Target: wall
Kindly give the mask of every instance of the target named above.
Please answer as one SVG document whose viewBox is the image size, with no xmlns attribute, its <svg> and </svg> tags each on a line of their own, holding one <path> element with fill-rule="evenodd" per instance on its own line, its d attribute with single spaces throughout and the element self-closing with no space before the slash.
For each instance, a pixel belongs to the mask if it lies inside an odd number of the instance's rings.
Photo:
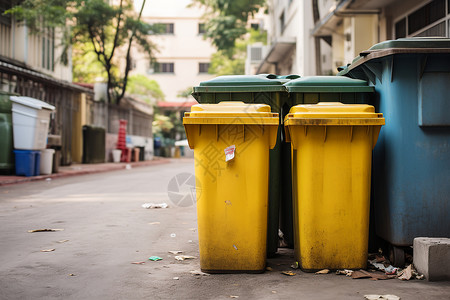
<svg viewBox="0 0 450 300">
<path fill-rule="evenodd" d="M 275 72 L 281 74 L 298 74 L 302 76 L 316 75 L 315 50 L 314 38 L 310 35 L 313 27 L 312 6 L 311 1 L 293 0 L 271 0 L 269 4 L 270 23 L 267 27 L 269 44 L 273 46 L 276 41 L 285 38 L 294 38 L 296 45 L 294 50 L 290 53 L 286 53 L 274 68 Z M 325 42 L 321 42 L 321 55 L 320 59 L 322 64 L 321 74 L 328 74 L 332 68 L 331 63 L 331 48 Z M 281 17 L 284 12 L 284 29 L 282 26 Z M 324 4 L 321 2 L 320 8 L 324 9 Z M 326 12 L 320 11 L 323 16 Z"/>
<path fill-rule="evenodd" d="M 60 46 L 62 38 L 62 34 L 60 30 L 55 30 L 46 34 L 32 34 L 27 27 L 17 22 L 12 18 L 10 27 L 2 25 L 2 32 L 1 36 L 2 40 L 9 39 L 5 44 L 9 49 L 3 46 L 0 54 L 23 63 L 35 70 L 51 76 L 58 79 L 72 82 L 71 52 L 69 49 L 69 64 L 66 66 L 58 62 L 62 52 L 62 46 Z"/>
</svg>

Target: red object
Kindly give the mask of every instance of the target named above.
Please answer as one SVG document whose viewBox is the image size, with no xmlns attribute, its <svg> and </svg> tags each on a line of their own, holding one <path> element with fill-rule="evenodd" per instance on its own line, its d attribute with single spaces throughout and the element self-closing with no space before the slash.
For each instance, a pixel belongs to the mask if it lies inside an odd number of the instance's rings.
<svg viewBox="0 0 450 300">
<path fill-rule="evenodd" d="M 131 160 L 131 151 L 132 149 L 126 147 L 126 136 L 127 120 L 125 120 L 121 119 L 120 121 L 119 119 L 119 126 L 118 139 L 117 143 L 116 148 L 122 150 L 121 158 L 120 161 L 123 162 L 130 162 Z"/>
</svg>

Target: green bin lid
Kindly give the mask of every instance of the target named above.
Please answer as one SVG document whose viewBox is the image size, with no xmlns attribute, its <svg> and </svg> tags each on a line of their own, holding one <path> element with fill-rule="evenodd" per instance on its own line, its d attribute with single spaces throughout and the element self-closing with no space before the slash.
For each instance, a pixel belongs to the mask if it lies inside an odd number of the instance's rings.
<svg viewBox="0 0 450 300">
<path fill-rule="evenodd" d="M 368 86 L 367 82 L 363 80 L 347 78 L 348 77 L 334 76 L 308 76 L 293 80 L 285 84 L 285 85 L 290 93 L 301 92 L 314 92 L 318 93 L 322 92 L 333 93 L 372 92 L 375 91 L 373 87 Z"/>
<path fill-rule="evenodd" d="M 298 75 L 294 75 L 280 76 L 272 74 L 262 74 L 258 75 L 228 75 L 220 76 L 210 80 L 202 82 L 197 86 L 193 88 L 193 93 L 217 92 L 221 93 L 228 92 L 282 92 L 286 91 L 283 84 L 294 78 L 298 78 Z"/>
</svg>

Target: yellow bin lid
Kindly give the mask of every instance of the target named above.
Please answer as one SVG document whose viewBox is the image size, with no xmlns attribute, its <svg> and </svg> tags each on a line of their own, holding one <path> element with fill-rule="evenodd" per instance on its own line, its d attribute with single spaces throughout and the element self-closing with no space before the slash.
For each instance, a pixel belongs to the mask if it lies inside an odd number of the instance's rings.
<svg viewBox="0 0 450 300">
<path fill-rule="evenodd" d="M 183 120 L 183 124 L 187 125 L 188 124 L 233 124 L 256 125 L 278 125 L 278 113 L 272 113 L 269 105 L 261 104 L 245 104 L 244 102 L 230 101 L 225 101 L 217 104 L 202 104 L 192 105 L 190 113 L 185 113 Z"/>
<path fill-rule="evenodd" d="M 374 107 L 370 105 L 356 104 L 345 104 L 338 102 L 321 102 L 314 105 L 299 105 L 292 107 L 289 113 L 285 118 L 284 126 L 304 125 L 327 126 L 343 126 L 347 125 L 356 126 L 378 125 L 380 126 L 385 124 L 385 120 L 382 113 L 375 113 Z"/>
</svg>

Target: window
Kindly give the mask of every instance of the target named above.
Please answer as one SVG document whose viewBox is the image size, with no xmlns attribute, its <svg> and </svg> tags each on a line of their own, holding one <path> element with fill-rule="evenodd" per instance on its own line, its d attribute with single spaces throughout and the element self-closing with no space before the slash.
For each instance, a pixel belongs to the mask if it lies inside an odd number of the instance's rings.
<svg viewBox="0 0 450 300">
<path fill-rule="evenodd" d="M 156 23 L 158 24 L 154 24 L 154 29 L 157 34 L 174 34 L 174 24 L 172 23 Z"/>
<path fill-rule="evenodd" d="M 280 16 L 279 20 L 280 24 L 280 31 L 282 34 L 285 28 L 285 16 L 284 11 Z"/>
<path fill-rule="evenodd" d="M 210 67 L 210 63 L 199 63 L 199 73 L 208 73 L 209 67 Z"/>
<path fill-rule="evenodd" d="M 54 29 L 47 29 L 45 33 L 43 34 L 42 39 L 42 68 L 44 68 L 48 70 L 54 71 L 54 56 L 55 42 L 55 38 L 54 40 L 55 34 Z"/>
<path fill-rule="evenodd" d="M 419 8 L 407 15 L 403 17 L 394 24 L 395 38 L 418 36 L 422 37 L 433 36 L 437 36 L 444 37 L 449 35 L 449 31 L 446 28 L 446 22 L 448 22 L 450 28 L 450 22 L 448 21 L 450 10 L 450 0 L 434 0 Z"/>
<path fill-rule="evenodd" d="M 153 65 L 154 69 L 154 73 L 174 73 L 174 63 L 156 63 Z"/>
<path fill-rule="evenodd" d="M 444 21 L 424 31 L 417 35 L 415 36 L 420 37 L 445 37 L 445 21 Z"/>
<path fill-rule="evenodd" d="M 199 23 L 198 26 L 198 34 L 205 34 L 206 32 L 206 28 L 204 23 Z"/>
<path fill-rule="evenodd" d="M 445 17 L 445 0 L 435 0 L 419 9 L 408 16 L 408 33 L 411 34 L 431 24 L 444 17 Z"/>
<path fill-rule="evenodd" d="M 395 24 L 395 39 L 402 38 L 406 37 L 406 18 L 403 18 Z"/>
</svg>

